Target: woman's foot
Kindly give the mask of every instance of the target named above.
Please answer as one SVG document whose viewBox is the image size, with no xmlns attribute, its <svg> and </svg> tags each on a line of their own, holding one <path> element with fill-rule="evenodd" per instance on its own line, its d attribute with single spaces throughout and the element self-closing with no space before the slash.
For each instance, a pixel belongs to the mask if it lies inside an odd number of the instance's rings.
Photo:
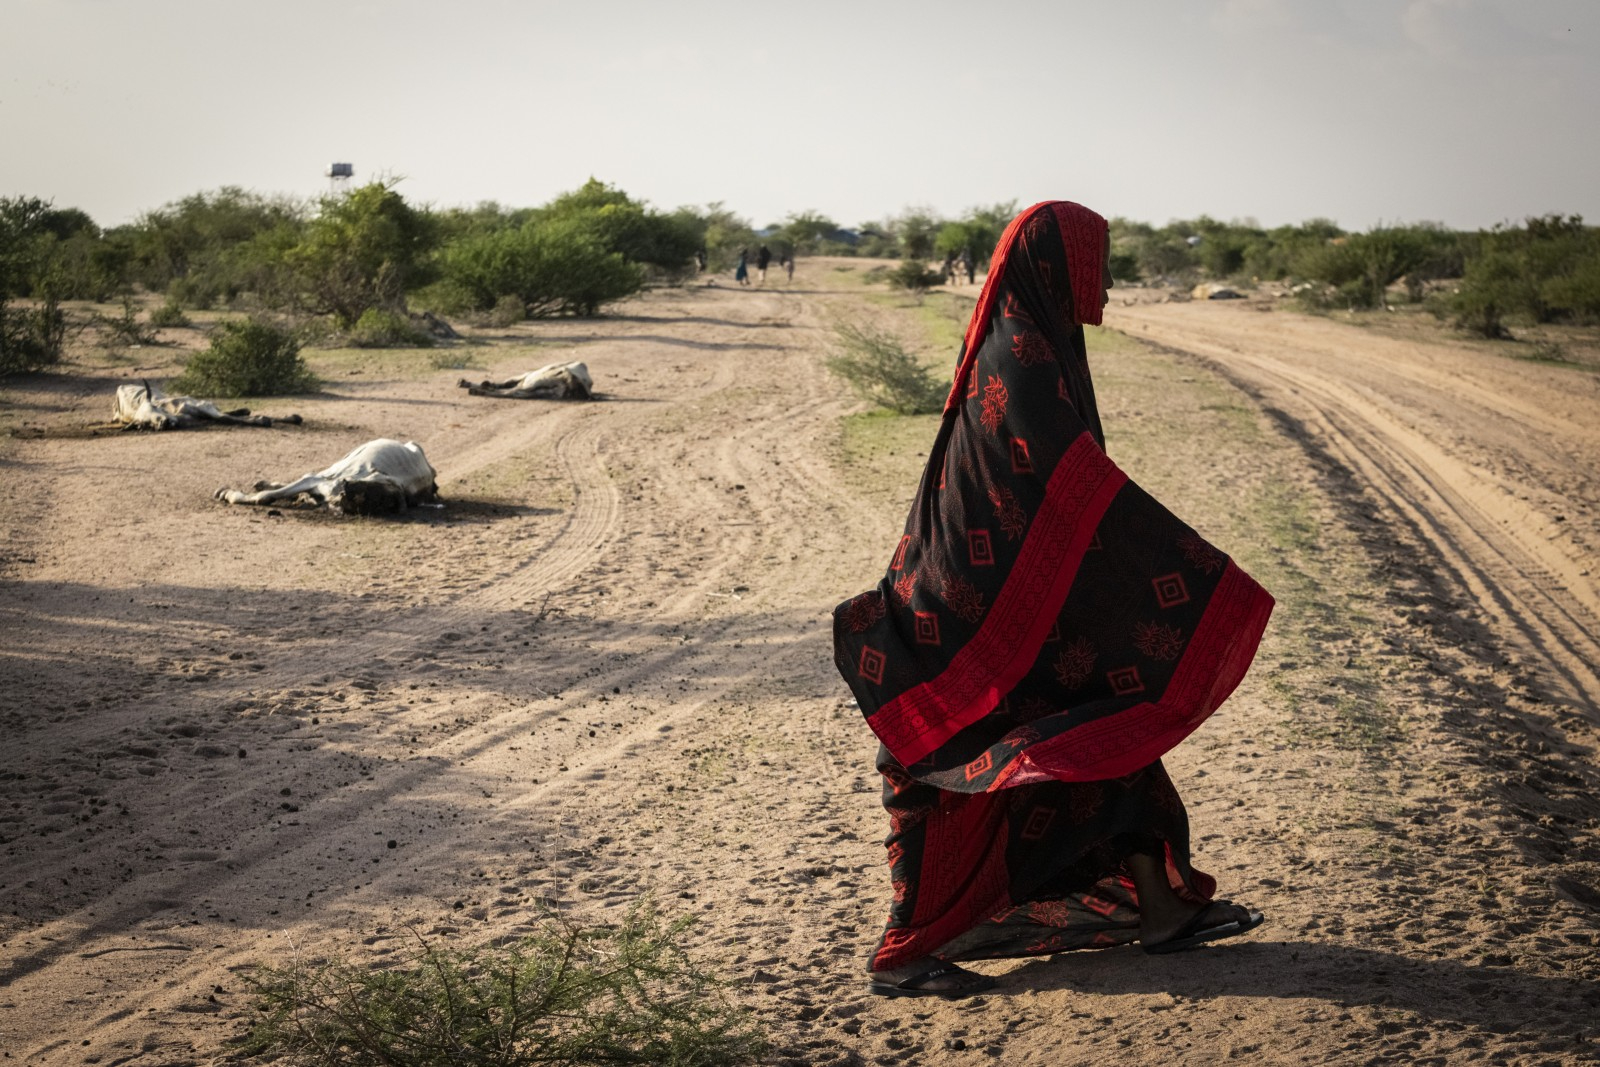
<svg viewBox="0 0 1600 1067">
<path fill-rule="evenodd" d="M 1174 926 L 1166 915 L 1158 919 L 1142 915 L 1140 942 L 1146 953 L 1161 954 L 1187 950 L 1207 942 L 1242 934 L 1262 924 L 1264 917 L 1260 912 L 1247 909 L 1227 901 L 1214 901 L 1191 910 L 1187 918 Z"/>
<path fill-rule="evenodd" d="M 1140 941 L 1146 952 L 1164 953 L 1184 950 L 1209 941 L 1241 934 L 1260 925 L 1264 920 L 1262 914 L 1225 901 L 1215 901 L 1199 905 L 1180 897 L 1168 882 L 1164 860 L 1151 855 L 1136 853 L 1128 857 L 1127 864 L 1136 886 L 1140 910 Z"/>
<path fill-rule="evenodd" d="M 966 970 L 954 964 L 929 956 L 891 970 L 873 972 L 868 991 L 878 995 L 892 997 L 936 996 L 953 999 L 971 996 L 992 988 L 995 984 L 992 978 Z"/>
</svg>

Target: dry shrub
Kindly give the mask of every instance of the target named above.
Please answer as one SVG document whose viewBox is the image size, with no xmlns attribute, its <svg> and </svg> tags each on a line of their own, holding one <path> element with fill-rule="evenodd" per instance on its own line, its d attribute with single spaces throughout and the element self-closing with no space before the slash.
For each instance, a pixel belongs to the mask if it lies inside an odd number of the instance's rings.
<svg viewBox="0 0 1600 1067">
<path fill-rule="evenodd" d="M 868 324 L 841 319 L 833 323 L 834 353 L 825 361 L 828 369 L 846 381 L 865 399 L 902 415 L 928 414 L 941 410 L 949 389 L 948 383 L 942 383 L 890 332 Z"/>
<path fill-rule="evenodd" d="M 679 1067 L 730 1067 L 757 1061 L 766 1043 L 744 1014 L 726 1000 L 719 986 L 688 957 L 679 942 L 690 919 L 665 924 L 648 903 L 634 907 L 618 927 L 584 928 L 550 917 L 535 936 L 479 948 L 448 949 L 423 941 L 405 964 L 380 970 L 353 961 L 297 962 L 285 968 L 262 968 L 252 979 L 257 1020 L 243 1042 L 246 1051 L 319 1067 L 561 1067 L 646 1064 Z"/>
</svg>

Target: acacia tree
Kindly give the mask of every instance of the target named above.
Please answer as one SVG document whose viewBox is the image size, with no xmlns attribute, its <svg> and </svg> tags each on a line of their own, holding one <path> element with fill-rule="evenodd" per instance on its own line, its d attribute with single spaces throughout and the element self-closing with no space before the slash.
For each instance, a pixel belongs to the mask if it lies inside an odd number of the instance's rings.
<svg viewBox="0 0 1600 1067">
<path fill-rule="evenodd" d="M 422 282 L 426 257 L 435 245 L 435 228 L 428 216 L 411 208 L 388 182 L 372 182 L 346 195 L 326 198 L 298 244 L 288 250 L 285 257 L 294 273 L 300 298 L 311 313 L 332 315 L 347 329 L 369 308 L 404 312 L 406 290 Z"/>
<path fill-rule="evenodd" d="M 65 320 L 55 291 L 47 284 L 51 247 L 56 238 L 50 228 L 52 218 L 60 214 L 52 211 L 49 203 L 35 198 L 0 198 L 0 374 L 39 369 L 59 360 L 65 338 Z M 31 307 L 11 307 L 10 298 L 31 294 L 38 298 Z"/>
<path fill-rule="evenodd" d="M 894 231 L 898 237 L 902 256 L 907 259 L 926 260 L 934 255 L 937 236 L 940 232 L 941 221 L 936 213 L 929 207 L 909 207 L 894 222 Z"/>
<path fill-rule="evenodd" d="M 817 212 L 811 210 L 790 214 L 776 234 L 798 252 L 816 252 L 824 240 L 840 229 L 833 220 Z"/>
<path fill-rule="evenodd" d="M 531 222 L 540 225 L 559 225 L 588 234 L 600 248 L 619 255 L 626 263 L 652 266 L 673 276 L 689 270 L 701 240 L 700 230 L 680 214 L 665 215 L 650 209 L 645 203 L 634 200 L 620 189 L 591 177 L 581 188 L 561 195 L 530 214 Z"/>
<path fill-rule="evenodd" d="M 299 241 L 307 213 L 306 205 L 296 199 L 262 195 L 232 185 L 212 191 L 196 193 L 144 214 L 134 223 L 111 232 L 112 241 L 126 248 L 129 278 L 152 290 L 166 290 L 176 301 L 197 308 L 235 299 L 241 292 L 279 289 L 283 251 Z M 271 293 L 262 293 L 265 300 L 272 302 Z"/>
<path fill-rule="evenodd" d="M 708 269 L 715 271 L 730 270 L 736 260 L 739 248 L 751 248 L 758 242 L 749 221 L 726 208 L 722 201 L 707 203 L 703 210 L 692 207 L 681 207 L 673 216 L 684 229 L 698 237 L 698 248 L 706 252 Z"/>
</svg>

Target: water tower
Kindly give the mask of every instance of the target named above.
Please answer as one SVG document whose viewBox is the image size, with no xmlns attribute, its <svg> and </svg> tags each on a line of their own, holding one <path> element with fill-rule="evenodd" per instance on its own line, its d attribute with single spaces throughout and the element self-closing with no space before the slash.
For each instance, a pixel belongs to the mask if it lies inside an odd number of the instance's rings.
<svg viewBox="0 0 1600 1067">
<path fill-rule="evenodd" d="M 335 195 L 348 191 L 348 185 L 354 174 L 353 164 L 345 162 L 336 162 L 329 165 L 327 172 L 330 182 L 330 194 Z"/>
</svg>

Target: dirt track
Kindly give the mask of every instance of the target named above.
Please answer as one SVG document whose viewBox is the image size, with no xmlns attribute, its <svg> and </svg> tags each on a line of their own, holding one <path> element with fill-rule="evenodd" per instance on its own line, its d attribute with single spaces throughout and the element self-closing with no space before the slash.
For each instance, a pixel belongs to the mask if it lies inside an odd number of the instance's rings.
<svg viewBox="0 0 1600 1067">
<path fill-rule="evenodd" d="M 1519 658 L 1556 682 L 1561 696 L 1580 705 L 1600 708 L 1600 469 L 1600 374 L 1522 362 L 1463 346 L 1403 340 L 1303 316 L 1268 314 L 1243 306 L 1192 303 L 1138 304 L 1118 311 L 1137 337 L 1199 355 L 1284 418 L 1286 428 L 1349 469 L 1377 505 L 1432 550 L 1441 569 L 1468 594 L 1489 626 L 1510 640 Z"/>
<path fill-rule="evenodd" d="M 1513 362 L 1460 345 L 1400 342 L 1337 323 L 1207 304 L 1114 306 L 1107 322 L 1163 348 L 1091 344 L 1113 456 L 1272 588 L 1282 602 L 1255 671 L 1239 695 L 1169 761 L 1195 826 L 1198 864 L 1271 917 L 1259 939 L 1153 963 L 1133 949 L 1000 966 L 1001 992 L 969 1003 L 885 1002 L 866 996 L 861 966 L 888 904 L 872 744 L 830 665 L 827 609 L 875 580 L 902 521 L 927 423 L 866 439 L 840 420 L 857 407 L 821 369 L 824 312 L 845 304 L 918 329 L 913 310 L 865 304 L 847 275 L 808 260 L 791 291 L 702 288 L 653 292 L 607 320 L 526 325 L 471 353 L 483 370 L 443 371 L 402 353 L 373 363 L 317 362 L 328 392 L 296 405 L 305 428 L 29 439 L 97 417 L 119 378 L 85 367 L 8 387 L 0 450 L 0 727 L 0 1046 L 19 1062 L 175 1064 L 218 1060 L 245 1016 L 240 969 L 299 950 L 382 956 L 406 949 L 409 927 L 442 939 L 514 934 L 540 898 L 592 919 L 651 891 L 669 913 L 699 912 L 698 946 L 774 1034 L 774 1062 L 1215 1062 L 1567 1062 L 1593 1058 L 1600 896 L 1596 651 L 1597 381 L 1591 374 Z M 377 435 L 423 442 L 449 506 L 388 523 L 228 508 L 209 499 L 216 487 L 298 475 Z M 565 405 L 468 399 L 456 378 L 510 374 L 562 357 L 587 360 L 606 402 Z"/>
</svg>

